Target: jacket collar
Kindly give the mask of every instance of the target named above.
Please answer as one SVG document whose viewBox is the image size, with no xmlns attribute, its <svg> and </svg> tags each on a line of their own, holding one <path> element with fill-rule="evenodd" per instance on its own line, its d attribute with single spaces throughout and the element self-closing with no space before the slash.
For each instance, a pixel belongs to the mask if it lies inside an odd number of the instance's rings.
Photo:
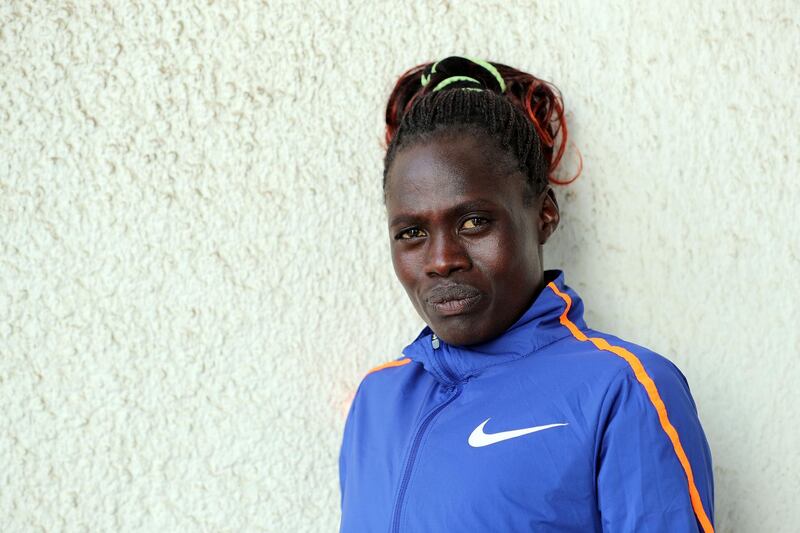
<svg viewBox="0 0 800 533">
<path fill-rule="evenodd" d="M 564 300 L 546 285 L 522 316 L 503 334 L 485 343 L 467 346 L 450 345 L 435 337 L 430 327 L 426 326 L 413 342 L 403 350 L 404 355 L 418 362 L 440 382 L 451 385 L 464 381 L 480 373 L 488 367 L 525 357 L 554 342 L 570 335 L 569 330 L 560 324 L 560 317 L 565 308 Z M 581 329 L 585 329 L 586 325 L 583 319 L 583 304 L 578 295 L 564 283 L 563 272 L 556 270 L 545 271 L 545 282 L 552 281 L 560 291 L 568 294 L 573 299 L 568 318 Z"/>
</svg>

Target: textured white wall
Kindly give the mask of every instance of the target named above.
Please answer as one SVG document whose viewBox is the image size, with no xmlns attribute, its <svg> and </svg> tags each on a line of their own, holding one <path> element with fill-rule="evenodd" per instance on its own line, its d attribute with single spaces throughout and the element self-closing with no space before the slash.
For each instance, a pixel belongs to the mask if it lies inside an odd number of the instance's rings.
<svg viewBox="0 0 800 533">
<path fill-rule="evenodd" d="M 395 358 L 421 325 L 391 271 L 380 190 L 383 105 L 396 75 L 416 63 L 457 52 L 503 61 L 554 81 L 564 93 L 586 170 L 577 184 L 558 192 L 565 217 L 547 251 L 547 265 L 560 267 L 587 302 L 590 324 L 649 346 L 674 359 L 689 379 L 715 458 L 718 531 L 795 531 L 800 527 L 799 300 L 800 291 L 798 58 L 800 9 L 796 2 L 561 2 L 489 1 L 347 2 L 343 0 L 231 2 L 5 1 L 0 4 L 0 413 L 0 528 L 4 531 L 335 531 L 338 524 L 337 454 L 349 396 L 368 367 Z"/>
</svg>

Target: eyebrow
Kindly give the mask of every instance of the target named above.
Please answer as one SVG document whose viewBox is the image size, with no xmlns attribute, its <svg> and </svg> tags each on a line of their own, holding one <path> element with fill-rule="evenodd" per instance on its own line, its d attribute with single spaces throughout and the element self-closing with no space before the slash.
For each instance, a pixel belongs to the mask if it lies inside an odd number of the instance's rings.
<svg viewBox="0 0 800 533">
<path fill-rule="evenodd" d="M 479 209 L 489 209 L 497 206 L 496 202 L 486 199 L 479 199 L 463 202 L 445 210 L 448 215 L 456 214 Z M 414 213 L 401 213 L 394 217 L 390 222 L 390 226 L 395 226 L 401 224 L 415 223 L 425 216 Z"/>
</svg>

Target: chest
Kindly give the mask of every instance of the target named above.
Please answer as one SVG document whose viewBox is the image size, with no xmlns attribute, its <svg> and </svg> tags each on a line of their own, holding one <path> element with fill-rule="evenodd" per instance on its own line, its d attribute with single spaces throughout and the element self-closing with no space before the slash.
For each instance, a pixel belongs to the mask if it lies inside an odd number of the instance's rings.
<svg viewBox="0 0 800 533">
<path fill-rule="evenodd" d="M 596 402 L 592 402 L 590 391 L 577 383 L 553 385 L 531 376 L 509 374 L 493 378 L 472 381 L 452 387 L 435 384 L 415 402 L 387 402 L 383 419 L 401 423 L 403 427 L 376 427 L 361 459 L 375 462 L 376 467 L 362 470 L 371 478 L 362 480 L 363 498 L 373 498 L 379 493 L 383 494 L 380 530 L 403 532 L 424 531 L 592 531 L 599 524 L 594 486 Z"/>
</svg>

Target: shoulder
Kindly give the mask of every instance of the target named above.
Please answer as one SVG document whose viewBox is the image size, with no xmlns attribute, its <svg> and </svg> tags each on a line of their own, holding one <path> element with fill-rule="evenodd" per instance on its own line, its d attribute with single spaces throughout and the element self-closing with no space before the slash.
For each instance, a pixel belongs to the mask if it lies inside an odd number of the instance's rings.
<svg viewBox="0 0 800 533">
<path fill-rule="evenodd" d="M 413 373 L 413 369 L 418 366 L 411 358 L 404 355 L 392 360 L 387 361 L 372 367 L 363 374 L 358 390 L 365 389 L 374 389 L 372 388 L 384 389 L 400 382 L 401 382 Z"/>
<path fill-rule="evenodd" d="M 373 367 L 366 372 L 365 378 L 370 375 L 383 370 L 391 368 L 401 367 L 411 363 L 411 359 L 405 356 L 401 356 L 397 358 L 397 359 L 382 363 Z"/>
<path fill-rule="evenodd" d="M 663 381 L 670 385 L 679 383 L 686 387 L 686 379 L 676 365 L 668 358 L 648 348 L 625 340 L 617 336 L 587 328 L 582 330 L 583 334 L 580 339 L 571 339 L 574 347 L 581 346 L 580 350 L 573 348 L 583 363 L 593 366 L 598 370 L 604 369 L 606 377 L 612 375 L 621 380 L 627 377 L 633 377 L 640 382 L 649 380 Z"/>
<path fill-rule="evenodd" d="M 609 402 L 626 391 L 631 392 L 644 403 L 659 411 L 662 405 L 677 404 L 696 411 L 686 378 L 674 363 L 666 357 L 650 349 L 607 333 L 586 328 L 581 330 L 580 335 L 568 339 L 562 344 L 553 348 L 554 355 L 568 355 L 554 359 L 567 363 L 564 370 L 582 382 L 591 381 L 591 386 Z"/>
<path fill-rule="evenodd" d="M 363 374 L 357 388 L 353 400 L 353 404 L 363 399 L 365 396 L 369 397 L 374 395 L 385 396 L 393 390 L 398 388 L 402 388 L 404 383 L 414 374 L 414 368 L 420 365 L 415 364 L 413 360 L 403 355 L 392 360 L 386 361 L 370 368 Z"/>
<path fill-rule="evenodd" d="M 631 379 L 644 384 L 649 382 L 662 383 L 667 387 L 688 387 L 685 377 L 674 363 L 666 357 L 650 349 L 613 335 L 588 328 L 582 328 L 577 335 L 566 337 L 555 343 L 541 353 L 556 365 L 582 379 L 589 377 L 595 382 L 603 382 L 608 386 Z"/>
<path fill-rule="evenodd" d="M 587 337 L 597 350 L 615 358 L 617 363 L 612 366 L 622 366 L 605 385 L 606 392 L 602 410 L 606 416 L 616 416 L 624 412 L 628 415 L 654 417 L 651 421 L 668 435 L 672 435 L 677 427 L 678 433 L 689 434 L 689 439 L 698 441 L 697 447 L 707 446 L 701 443 L 704 439 L 697 414 L 697 408 L 684 375 L 675 364 L 666 357 L 644 347 L 624 340 L 615 336 L 592 330 L 586 330 Z"/>
<path fill-rule="evenodd" d="M 592 330 L 587 330 L 587 335 L 596 348 L 616 358 L 618 362 L 627 370 L 627 375 L 634 378 L 644 386 L 648 393 L 655 392 L 651 390 L 653 386 L 657 386 L 671 389 L 676 387 L 689 389 L 686 378 L 676 365 L 668 358 L 648 348 L 622 339 L 616 336 Z"/>
<path fill-rule="evenodd" d="M 375 366 L 364 375 L 353 395 L 348 411 L 345 434 L 349 435 L 353 431 L 363 436 L 369 435 L 370 440 L 379 434 L 384 435 L 389 427 L 404 427 L 403 420 L 416 414 L 416 405 L 421 405 L 427 395 L 432 378 L 427 378 L 421 364 L 407 357 L 400 357 L 394 360 Z"/>
</svg>

